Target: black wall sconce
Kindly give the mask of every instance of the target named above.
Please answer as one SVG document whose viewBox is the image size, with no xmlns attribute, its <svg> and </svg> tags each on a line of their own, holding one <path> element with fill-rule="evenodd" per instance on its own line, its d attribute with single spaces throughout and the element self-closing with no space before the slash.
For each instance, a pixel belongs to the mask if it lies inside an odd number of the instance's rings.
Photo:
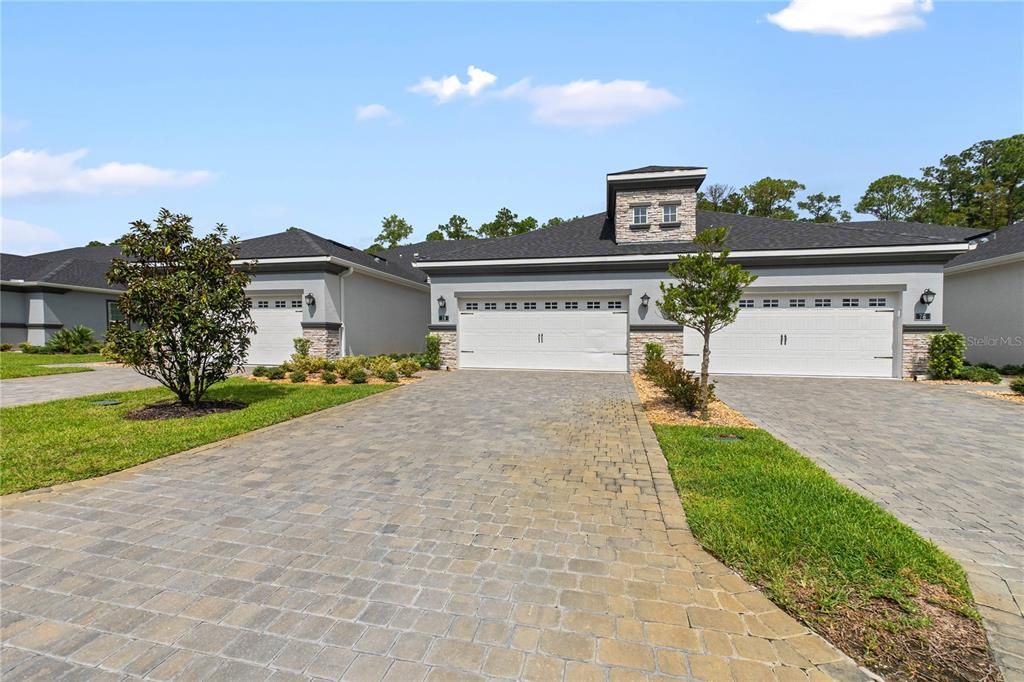
<svg viewBox="0 0 1024 682">
<path fill-rule="evenodd" d="M 307 293 L 305 296 L 305 301 L 308 305 L 312 306 L 315 305 L 316 300 L 314 295 L 311 293 Z"/>
<path fill-rule="evenodd" d="M 438 307 L 442 309 L 446 308 L 446 300 L 443 296 L 439 296 L 437 300 Z"/>
<path fill-rule="evenodd" d="M 649 305 L 650 299 L 649 294 L 645 293 L 640 297 L 641 303 L 641 307 L 646 309 Z"/>
<path fill-rule="evenodd" d="M 934 301 L 936 294 L 930 288 L 926 288 L 926 290 L 921 294 L 920 298 L 920 302 L 925 305 L 930 305 Z"/>
</svg>

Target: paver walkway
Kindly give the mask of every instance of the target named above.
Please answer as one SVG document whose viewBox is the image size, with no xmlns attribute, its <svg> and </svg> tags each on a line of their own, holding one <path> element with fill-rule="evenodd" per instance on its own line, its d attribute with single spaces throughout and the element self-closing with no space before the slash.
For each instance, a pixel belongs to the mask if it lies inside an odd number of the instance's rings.
<svg viewBox="0 0 1024 682">
<path fill-rule="evenodd" d="M 200 452 L 179 455 L 88 484 L 3 505 L 2 630 L 4 680 L 141 676 L 157 679 L 282 680 L 309 678 L 403 681 L 496 678 L 544 680 L 737 679 L 855 679 L 861 676 L 852 662 L 790 618 L 692 542 L 660 451 L 625 375 L 477 372 L 463 370 L 280 425 Z"/>
<path fill-rule="evenodd" d="M 1024 406 L 974 394 L 989 387 L 944 386 L 880 380 L 716 376 L 718 396 L 766 429 L 819 463 L 845 484 L 870 497 L 957 558 L 965 568 L 995 656 L 1007 680 L 1024 680 Z"/>
<path fill-rule="evenodd" d="M 49 375 L 0 380 L 0 406 L 4 407 L 116 391 L 129 390 L 158 386 L 157 382 L 141 375 L 132 369 L 118 366 L 104 365 L 84 365 L 90 367 L 93 371 Z"/>
</svg>

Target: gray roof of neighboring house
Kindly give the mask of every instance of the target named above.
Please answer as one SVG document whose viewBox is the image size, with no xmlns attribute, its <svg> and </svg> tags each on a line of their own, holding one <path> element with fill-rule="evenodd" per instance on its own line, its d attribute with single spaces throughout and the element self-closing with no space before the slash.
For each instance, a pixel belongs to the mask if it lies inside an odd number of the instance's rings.
<svg viewBox="0 0 1024 682">
<path fill-rule="evenodd" d="M 615 175 L 636 174 L 645 173 L 664 172 L 681 170 L 685 171 L 694 170 L 705 170 L 704 166 L 665 166 L 649 165 L 633 169 L 609 173 L 609 175 Z"/>
<path fill-rule="evenodd" d="M 827 224 L 821 224 L 697 210 L 697 231 L 715 227 L 729 227 L 727 246 L 735 251 L 918 245 L 962 242 L 985 232 L 945 226 L 877 221 Z M 545 258 L 679 253 L 695 251 L 697 247 L 689 241 L 619 244 L 614 241 L 614 228 L 604 212 L 520 235 L 498 239 L 479 240 L 450 251 L 434 255 L 421 255 L 418 260 L 426 262 L 528 258 Z"/>
<path fill-rule="evenodd" d="M 78 258 L 50 258 L 48 253 L 29 257 L 7 254 L 0 254 L 0 279 L 7 281 L 17 280 L 47 284 L 76 286 L 107 289 L 120 289 L 120 286 L 111 285 L 107 280 L 106 273 L 109 267 L 109 261 L 105 262 Z"/>
<path fill-rule="evenodd" d="M 32 257 L 55 261 L 63 261 L 69 259 L 78 259 L 105 263 L 109 264 L 113 259 L 122 255 L 120 247 L 115 244 L 102 246 L 88 246 L 74 247 L 48 252 L 33 254 Z"/>
<path fill-rule="evenodd" d="M 977 246 L 972 250 L 959 255 L 946 264 L 947 268 L 973 263 L 977 263 L 996 258 L 1024 252 L 1024 222 L 1019 222 L 1004 227 L 987 235 L 978 240 Z"/>
</svg>

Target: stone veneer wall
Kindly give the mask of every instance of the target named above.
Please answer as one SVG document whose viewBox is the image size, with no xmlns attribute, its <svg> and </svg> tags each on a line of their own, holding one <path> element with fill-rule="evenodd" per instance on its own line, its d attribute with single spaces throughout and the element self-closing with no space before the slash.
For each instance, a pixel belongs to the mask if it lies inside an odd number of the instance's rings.
<svg viewBox="0 0 1024 682">
<path fill-rule="evenodd" d="M 665 359 L 675 363 L 681 367 L 683 363 L 683 330 L 674 331 L 648 331 L 630 330 L 629 335 L 628 347 L 630 371 L 638 371 L 643 367 L 646 343 L 651 342 L 660 343 L 664 348 L 664 355 Z"/>
<path fill-rule="evenodd" d="M 440 349 L 441 359 L 441 368 L 445 369 L 449 368 L 453 369 L 458 368 L 457 330 L 434 330 L 429 333 L 439 337 L 441 341 Z"/>
<path fill-rule="evenodd" d="M 303 328 L 303 337 L 312 341 L 310 352 L 310 356 L 333 358 L 341 357 L 341 329 L 332 329 Z"/>
<path fill-rule="evenodd" d="M 902 378 L 912 378 L 916 375 L 927 373 L 929 354 L 930 337 L 937 331 L 918 331 L 904 329 L 902 341 Z"/>
<path fill-rule="evenodd" d="M 696 194 L 694 188 L 676 188 L 672 189 L 623 190 L 616 192 L 615 209 L 615 238 L 617 243 L 635 243 L 692 240 L 696 234 Z M 648 204 L 648 219 L 650 226 L 645 228 L 632 227 L 632 207 L 636 204 Z M 679 224 L 672 227 L 661 227 L 662 204 L 676 204 Z"/>
</svg>

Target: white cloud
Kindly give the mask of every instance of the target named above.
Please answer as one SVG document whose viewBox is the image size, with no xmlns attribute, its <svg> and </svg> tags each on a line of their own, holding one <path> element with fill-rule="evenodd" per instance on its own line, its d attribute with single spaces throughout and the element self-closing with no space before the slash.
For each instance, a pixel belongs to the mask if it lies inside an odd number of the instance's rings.
<svg viewBox="0 0 1024 682">
<path fill-rule="evenodd" d="M 0 158 L 0 172 L 3 196 L 18 196 L 40 193 L 69 192 L 73 193 L 124 192 L 144 188 L 192 186 L 206 182 L 212 178 L 212 174 L 206 170 L 190 171 L 180 171 L 160 168 L 138 163 L 111 162 L 95 167 L 83 167 L 78 164 L 89 152 L 85 149 L 54 155 L 46 151 L 17 149 Z"/>
<path fill-rule="evenodd" d="M 59 249 L 65 246 L 63 239 L 54 230 L 23 221 L 4 217 L 0 217 L 0 250 L 7 253 L 28 254 Z"/>
<path fill-rule="evenodd" d="M 526 100 L 532 105 L 532 118 L 540 123 L 562 126 L 601 127 L 624 123 L 655 114 L 679 104 L 681 100 L 667 89 L 652 87 L 647 81 L 627 80 L 616 80 L 604 82 L 596 80 L 579 80 L 564 84 L 535 86 L 526 78 L 500 92 L 502 97 Z"/>
<path fill-rule="evenodd" d="M 434 97 L 438 103 L 444 103 L 458 96 L 474 97 L 496 82 L 498 76 L 471 65 L 467 69 L 468 79 L 465 83 L 456 75 L 451 75 L 438 80 L 423 76 L 419 83 L 409 88 L 411 92 L 428 96 Z"/>
<path fill-rule="evenodd" d="M 933 10 L 933 0 L 791 0 L 790 4 L 779 12 L 767 15 L 769 21 L 788 31 L 831 34 L 854 38 L 866 38 L 878 36 L 894 31 L 924 27 L 923 15 Z"/>
<path fill-rule="evenodd" d="M 357 121 L 365 121 L 384 118 L 390 118 L 394 115 L 387 107 L 381 104 L 374 103 L 356 107 L 355 112 L 355 117 Z"/>
</svg>

